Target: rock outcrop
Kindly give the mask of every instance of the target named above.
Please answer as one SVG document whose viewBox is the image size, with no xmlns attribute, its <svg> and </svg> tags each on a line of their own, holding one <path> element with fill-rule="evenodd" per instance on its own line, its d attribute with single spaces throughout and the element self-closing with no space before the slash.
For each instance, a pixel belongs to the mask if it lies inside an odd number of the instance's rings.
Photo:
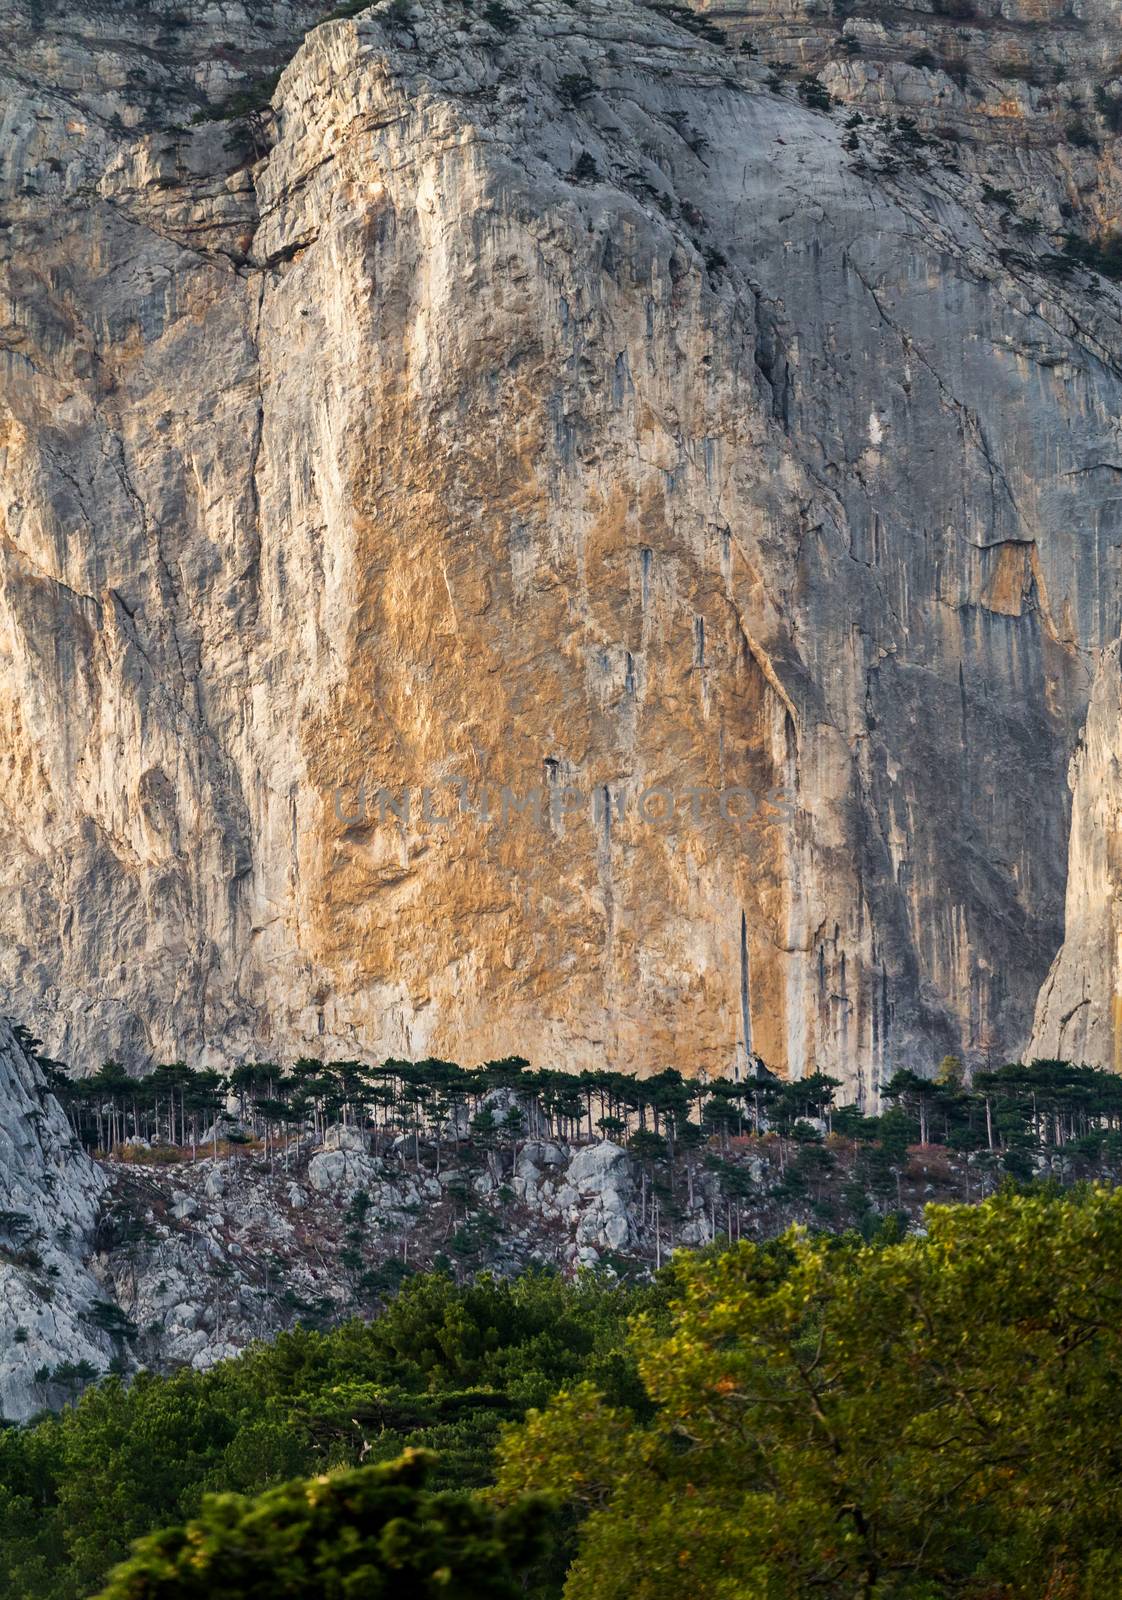
<svg viewBox="0 0 1122 1600">
<path fill-rule="evenodd" d="M 1064 941 L 1040 994 L 1031 1047 L 1032 1055 L 1100 1065 L 1122 1072 L 1122 675 L 1118 643 L 1102 654 L 1083 736 L 1071 764 L 1070 780 L 1073 796 Z"/>
<path fill-rule="evenodd" d="M 15 1422 L 67 1397 L 69 1384 L 105 1372 L 113 1355 L 110 1327 L 98 1313 L 103 1294 L 87 1263 L 93 1252 L 100 1198 L 108 1183 L 102 1170 L 75 1144 L 64 1113 L 7 1022 L 0 1019 L 0 1417 Z"/>
<path fill-rule="evenodd" d="M 643 1231 L 635 1215 L 636 1207 L 634 1162 L 625 1150 L 606 1139 L 572 1152 L 553 1141 L 529 1141 L 521 1148 L 511 1186 L 514 1196 L 544 1220 L 574 1229 L 572 1259 L 581 1266 L 596 1265 L 605 1254 L 618 1255 L 640 1247 Z M 698 1206 L 703 1218 L 704 1204 Z"/>
<path fill-rule="evenodd" d="M 1016 204 L 1057 232 L 1078 219 L 1116 227 L 1122 198 L 1122 175 L 1116 135 L 1122 125 L 1122 78 L 1117 11 L 1111 0 L 923 0 L 915 4 L 885 6 L 861 0 L 715 0 L 702 9 L 739 47 L 754 50 L 771 71 L 794 78 L 814 75 L 832 96 L 870 116 L 911 117 L 922 131 L 954 146 L 956 162 L 998 186 L 1011 185 Z"/>
<path fill-rule="evenodd" d="M 145 1364 L 161 1371 L 180 1363 L 203 1369 L 297 1319 L 314 1324 L 367 1313 L 414 1268 L 487 1269 L 509 1275 L 543 1263 L 567 1272 L 617 1263 L 644 1268 L 656 1259 L 654 1208 L 644 1208 L 629 1153 L 608 1142 L 575 1149 L 548 1141 L 526 1141 L 517 1150 L 512 1174 L 495 1176 L 479 1145 L 460 1148 L 460 1161 L 434 1165 L 431 1145 L 416 1162 L 411 1139 L 402 1141 L 397 1153 L 374 1157 L 359 1129 L 334 1127 L 318 1147 L 296 1146 L 282 1157 L 248 1154 L 170 1166 L 148 1165 L 143 1149 L 126 1165 L 115 1164 L 95 1267 L 104 1303 L 118 1307 L 120 1327 L 129 1327 L 128 1365 Z M 711 1238 L 714 1185 L 698 1181 L 693 1204 L 675 1226 L 662 1221 L 661 1249 Z"/>
<path fill-rule="evenodd" d="M 342 1126 L 329 1129 L 322 1148 L 309 1161 L 308 1180 L 312 1188 L 320 1192 L 340 1191 L 350 1193 L 377 1185 L 384 1169 L 382 1162 L 368 1154 L 366 1139 L 361 1130 Z"/>
<path fill-rule="evenodd" d="M 633 1191 L 635 1186 L 631 1160 L 625 1150 L 605 1139 L 576 1153 L 570 1162 L 566 1174 L 567 1186 L 577 1192 L 579 1211 L 576 1236 L 578 1245 L 596 1252 L 603 1250 L 619 1252 L 638 1242 L 638 1232 L 630 1215 Z"/>
<path fill-rule="evenodd" d="M 83 1070 L 107 1055 L 208 1060 L 311 1049 L 476 1060 L 518 1051 L 541 1063 L 735 1071 L 750 1045 L 780 1072 L 826 1069 L 863 1096 L 897 1065 L 1017 1053 L 1062 935 L 1069 797 L 1065 780 L 1099 653 L 1118 635 L 1119 290 L 1056 252 L 1055 226 L 1093 231 L 1114 214 L 1113 133 L 1091 106 L 1097 148 L 994 136 L 995 110 L 881 38 L 872 56 L 813 42 L 869 33 L 818 8 L 787 54 L 887 122 L 854 119 L 737 45 L 754 12 L 730 13 L 731 46 L 630 0 L 376 7 L 310 31 L 271 91 L 247 91 L 315 16 L 277 7 L 278 29 L 239 6 L 154 50 L 149 11 L 100 13 L 43 0 L 5 22 L 0 450 L 0 996 Z M 1085 30 L 1056 17 L 1057 59 L 1093 60 L 1109 103 L 1100 5 Z"/>
</svg>

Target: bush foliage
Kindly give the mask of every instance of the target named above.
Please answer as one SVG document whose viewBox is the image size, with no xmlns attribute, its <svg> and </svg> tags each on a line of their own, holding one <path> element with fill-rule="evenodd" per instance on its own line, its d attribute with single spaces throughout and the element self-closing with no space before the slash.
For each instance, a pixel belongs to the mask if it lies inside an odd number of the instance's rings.
<svg viewBox="0 0 1122 1600">
<path fill-rule="evenodd" d="M 874 1240 L 789 1233 L 779 1240 L 678 1255 L 652 1287 L 626 1290 L 565 1284 L 548 1276 L 458 1287 L 440 1276 L 414 1279 L 373 1325 L 286 1335 L 208 1373 L 104 1383 L 58 1417 L 0 1434 L 0 1593 L 54 1600 L 90 1594 L 136 1539 L 134 1555 L 110 1578 L 105 1600 L 249 1599 L 258 1595 L 532 1596 L 537 1600 L 947 1600 L 1098 1600 L 1122 1592 L 1122 1448 L 1116 1426 L 1122 1356 L 1122 1191 L 1010 1185 L 981 1206 L 930 1207 L 920 1235 L 885 1225 Z M 410 1447 L 436 1448 L 439 1458 L 398 1457 Z"/>
</svg>

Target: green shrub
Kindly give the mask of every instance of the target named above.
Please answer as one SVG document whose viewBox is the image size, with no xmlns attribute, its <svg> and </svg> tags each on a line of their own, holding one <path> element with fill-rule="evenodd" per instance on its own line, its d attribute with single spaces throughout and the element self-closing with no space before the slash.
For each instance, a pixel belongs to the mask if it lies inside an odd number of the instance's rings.
<svg viewBox="0 0 1122 1600">
<path fill-rule="evenodd" d="M 1064 236 L 1065 254 L 1069 261 L 1112 280 L 1122 280 L 1122 230 L 1103 235 L 1099 241 L 1091 241 L 1069 232 Z"/>
<path fill-rule="evenodd" d="M 798 94 L 807 106 L 813 109 L 824 110 L 829 110 L 834 102 L 826 87 L 815 77 L 809 76 L 801 79 L 798 85 Z"/>
<path fill-rule="evenodd" d="M 517 30 L 519 22 L 515 13 L 499 0 L 489 0 L 482 13 L 483 19 L 491 26 L 499 32 L 505 34 L 510 34 Z"/>
<path fill-rule="evenodd" d="M 1095 89 L 1094 98 L 1096 109 L 1113 133 L 1122 133 L 1122 95 L 1110 94 L 1101 86 Z"/>
<path fill-rule="evenodd" d="M 577 1555 L 566 1580 L 565 1600 L 693 1600 L 756 1596 L 787 1600 L 941 1600 L 969 1596 L 1024 1600 L 1060 1595 L 1099 1600 L 1122 1593 L 1122 1477 L 1119 1473 L 1116 1394 L 1122 1347 L 1116 1304 L 1122 1291 L 1122 1193 L 1099 1189 L 1074 1196 L 1007 1191 L 977 1206 L 929 1207 L 924 1238 L 908 1235 L 899 1218 L 887 1218 L 870 1243 L 799 1236 L 674 1261 L 670 1330 L 640 1321 L 633 1333 L 642 1384 L 657 1409 L 643 1422 L 587 1384 L 567 1390 L 504 1438 L 498 1493 L 515 1501 L 529 1491 L 557 1494 L 582 1518 Z"/>
<path fill-rule="evenodd" d="M 1084 120 L 1077 116 L 1068 122 L 1065 129 L 1065 137 L 1070 144 L 1077 148 L 1097 149 L 1097 142 Z"/>
<path fill-rule="evenodd" d="M 996 187 L 984 181 L 982 185 L 982 197 L 986 202 L 998 205 L 1009 211 L 1016 211 L 1016 200 L 1011 190 L 1006 188 Z"/>
<path fill-rule="evenodd" d="M 262 112 L 269 107 L 279 81 L 280 69 L 267 76 L 256 79 L 230 95 L 217 106 L 204 109 L 196 113 L 192 120 L 196 124 L 214 121 L 226 121 Z"/>
<path fill-rule="evenodd" d="M 100 1600 L 275 1600 L 323 1600 L 327 1596 L 361 1596 L 369 1600 L 518 1600 L 524 1591 L 519 1577 L 540 1549 L 548 1505 L 541 1500 L 527 1500 L 499 1512 L 472 1498 L 429 1492 L 424 1485 L 433 1460 L 426 1452 L 408 1451 L 394 1462 L 273 1488 L 254 1501 L 238 1495 L 208 1496 L 195 1520 L 140 1540 L 133 1557 L 114 1572 Z"/>
<path fill-rule="evenodd" d="M 578 183 L 588 183 L 595 182 L 600 176 L 596 161 L 587 151 L 583 151 L 572 168 L 569 175 L 572 180 Z"/>
</svg>

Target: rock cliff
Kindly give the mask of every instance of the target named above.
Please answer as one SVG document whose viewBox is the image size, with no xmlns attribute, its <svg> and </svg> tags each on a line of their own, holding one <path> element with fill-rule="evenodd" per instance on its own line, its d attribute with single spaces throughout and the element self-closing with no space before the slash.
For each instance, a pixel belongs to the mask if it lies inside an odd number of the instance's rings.
<svg viewBox="0 0 1122 1600">
<path fill-rule="evenodd" d="M 1117 642 L 1101 658 L 1083 736 L 1071 762 L 1070 781 L 1073 797 L 1064 942 L 1039 996 L 1031 1047 L 1033 1055 L 1086 1062 L 1122 1071 L 1122 679 Z"/>
<path fill-rule="evenodd" d="M 63 1111 L 5 1020 L 0 1024 L 0 1417 L 19 1421 L 66 1394 L 48 1379 L 36 1382 L 36 1373 L 61 1366 L 88 1378 L 105 1370 L 112 1354 L 110 1338 L 97 1313 L 102 1294 L 89 1266 L 101 1197 L 109 1183 L 101 1169 L 75 1144 Z"/>
<path fill-rule="evenodd" d="M 1119 634 L 1120 291 L 1091 268 L 1117 210 L 1111 17 L 1105 4 L 980 14 L 805 6 L 696 15 L 621 2 L 385 5 L 321 23 L 297 6 L 97 11 L 43 0 L 4 11 L 0 359 L 0 998 L 82 1068 L 105 1057 L 219 1059 L 317 1049 L 476 1060 L 517 1051 L 542 1064 L 735 1070 L 749 1043 L 782 1073 L 825 1068 L 861 1097 L 897 1064 L 924 1066 L 951 1047 L 974 1061 L 1022 1050 L 1063 931 L 1072 757 L 1100 654 Z M 1050 85 L 1006 74 L 1019 52 L 1051 67 Z"/>
</svg>

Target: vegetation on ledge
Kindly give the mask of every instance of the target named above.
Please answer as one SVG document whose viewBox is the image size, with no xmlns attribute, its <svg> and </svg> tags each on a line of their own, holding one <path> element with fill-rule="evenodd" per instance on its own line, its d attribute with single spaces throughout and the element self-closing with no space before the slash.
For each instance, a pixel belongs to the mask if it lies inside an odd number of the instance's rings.
<svg viewBox="0 0 1122 1600">
<path fill-rule="evenodd" d="M 958 1057 L 946 1056 L 932 1077 L 901 1070 L 879 1087 L 886 1111 L 869 1117 L 859 1105 L 837 1103 L 838 1081 L 823 1074 L 783 1082 L 760 1065 L 758 1074 L 740 1081 L 687 1076 L 672 1067 L 644 1080 L 622 1072 L 533 1070 L 523 1057 L 509 1057 L 469 1069 L 438 1058 L 370 1063 L 299 1057 L 290 1067 L 275 1062 L 247 1063 L 226 1073 L 193 1069 L 183 1062 L 160 1065 L 140 1079 L 112 1060 L 88 1078 L 72 1078 L 60 1064 L 36 1054 L 79 1139 L 91 1150 L 108 1150 L 134 1140 L 196 1151 L 225 1137 L 260 1137 L 268 1154 L 340 1124 L 368 1129 L 374 1154 L 402 1135 L 436 1149 L 470 1140 L 560 1138 L 572 1144 L 604 1136 L 646 1152 L 657 1139 L 671 1163 L 681 1151 L 765 1131 L 804 1140 L 833 1133 L 866 1144 L 937 1144 L 959 1153 L 987 1152 L 1018 1177 L 1031 1176 L 1030 1156 L 1059 1149 L 1090 1159 L 1122 1160 L 1122 1076 L 1056 1059 L 1006 1064 L 968 1076 Z M 518 1098 L 498 1127 L 485 1102 L 496 1089 Z M 40 1042 L 17 1026 L 22 1044 L 35 1054 Z"/>
</svg>

